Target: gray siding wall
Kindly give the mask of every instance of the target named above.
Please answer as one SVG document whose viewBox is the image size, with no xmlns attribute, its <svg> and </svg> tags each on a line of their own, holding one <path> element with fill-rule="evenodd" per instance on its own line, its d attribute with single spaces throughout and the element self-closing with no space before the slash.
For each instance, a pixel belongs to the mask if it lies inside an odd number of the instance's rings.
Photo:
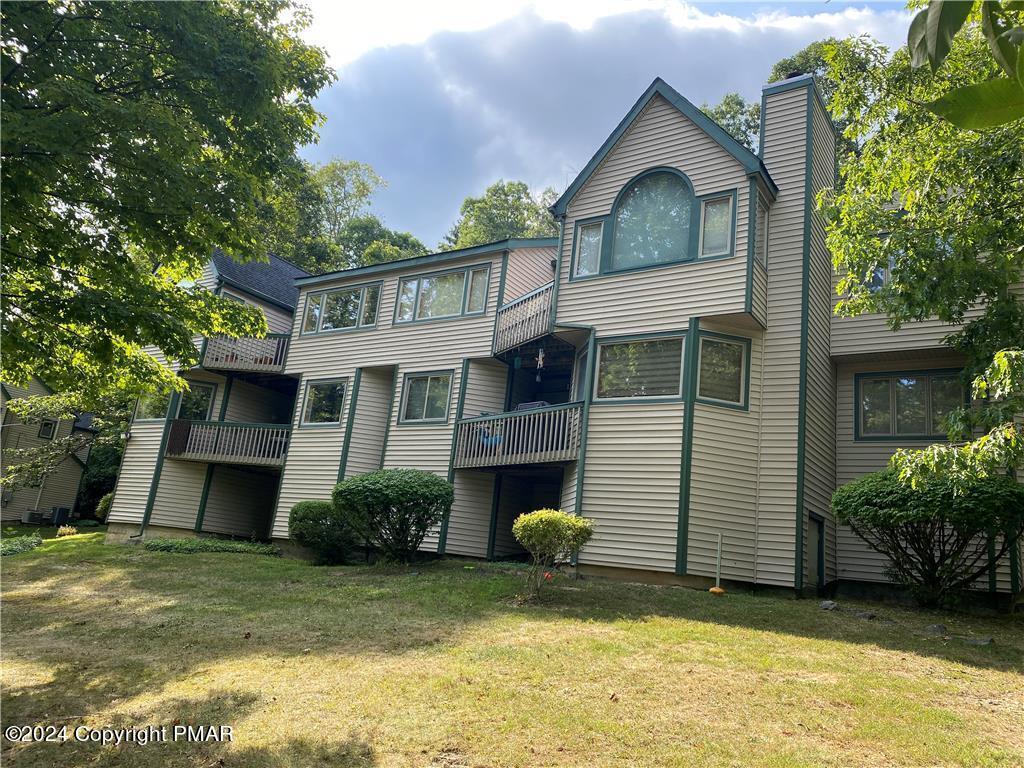
<svg viewBox="0 0 1024 768">
<path fill-rule="evenodd" d="M 687 573 L 714 577 L 717 557 L 717 533 L 723 535 L 722 574 L 724 578 L 746 581 L 755 581 L 756 541 L 757 477 L 761 392 L 762 342 L 759 334 L 751 340 L 749 411 L 697 402 L 694 407 L 694 432 L 692 454 L 687 556 Z M 705 323 L 706 330 L 739 335 L 743 334 L 727 326 Z"/>
<path fill-rule="evenodd" d="M 673 572 L 675 568 L 684 406 L 680 403 L 649 404 L 596 405 L 591 408 L 581 514 L 595 521 L 595 535 L 579 555 L 579 563 Z"/>
<path fill-rule="evenodd" d="M 149 524 L 190 529 L 195 526 L 204 485 L 207 465 L 203 463 L 166 459 L 164 462 Z"/>
<path fill-rule="evenodd" d="M 221 465 L 214 468 L 201 531 L 237 536 L 262 538 L 266 534 L 278 481 L 277 474 L 256 471 Z"/>
<path fill-rule="evenodd" d="M 562 238 L 557 318 L 559 323 L 583 323 L 597 326 L 602 334 L 672 330 L 684 327 L 690 315 L 739 313 L 745 311 L 749 182 L 741 165 L 724 149 L 658 95 L 640 114 L 569 204 Z M 655 166 L 668 166 L 684 172 L 690 179 L 698 196 L 735 189 L 737 193 L 734 256 L 726 259 L 700 261 L 568 283 L 576 219 L 608 214 L 620 190 L 637 174 Z"/>
<path fill-rule="evenodd" d="M 753 265 L 753 269 L 751 289 L 752 294 L 751 305 L 751 312 L 755 319 L 763 326 L 767 325 L 768 285 L 768 274 L 766 270 L 759 262 L 755 261 Z"/>
<path fill-rule="evenodd" d="M 391 401 L 395 386 L 394 368 L 364 368 L 362 372 L 352 431 L 345 470 L 345 477 L 350 477 L 380 469 L 384 448 L 384 441 Z"/>
<path fill-rule="evenodd" d="M 506 274 L 506 282 L 503 303 L 508 303 L 552 281 L 554 276 L 552 263 L 556 256 L 556 247 L 516 249 L 510 253 Z"/>
<path fill-rule="evenodd" d="M 769 237 L 768 299 L 761 429 L 761 454 L 757 524 L 758 535 L 756 581 L 763 584 L 792 586 L 794 582 L 797 496 L 797 445 L 800 375 L 801 303 L 805 204 L 807 121 L 809 93 L 806 87 L 766 96 L 764 127 L 762 136 L 763 160 L 780 190 L 771 212 Z"/>
<path fill-rule="evenodd" d="M 288 399 L 272 390 L 256 386 L 236 379 L 232 384 L 225 416 L 226 421 L 249 423 L 288 423 L 290 416 Z M 219 418 L 219 407 L 213 414 L 214 419 Z M 223 388 L 223 382 L 218 386 Z"/>
<path fill-rule="evenodd" d="M 143 518 L 150 488 L 158 458 L 159 450 L 164 428 L 164 421 L 135 422 L 130 429 L 131 436 L 127 443 L 119 472 L 113 500 L 108 518 L 108 522 L 141 523 Z"/>
</svg>

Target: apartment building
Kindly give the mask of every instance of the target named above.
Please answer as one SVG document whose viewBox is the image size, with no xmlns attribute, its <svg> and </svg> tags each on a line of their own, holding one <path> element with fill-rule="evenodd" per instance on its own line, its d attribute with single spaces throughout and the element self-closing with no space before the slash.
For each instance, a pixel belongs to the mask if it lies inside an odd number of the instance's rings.
<svg viewBox="0 0 1024 768">
<path fill-rule="evenodd" d="M 382 467 L 415 467 L 447 477 L 455 486 L 454 508 L 423 545 L 428 551 L 484 558 L 518 555 L 510 527 L 517 514 L 548 505 L 593 518 L 597 531 L 578 559 L 584 569 L 622 574 L 643 572 L 695 583 L 715 577 L 806 592 L 840 581 L 885 582 L 884 560 L 833 520 L 829 498 L 837 485 L 884 466 L 893 450 L 941 440 L 941 418 L 965 398 L 957 360 L 940 341 L 951 328 L 929 321 L 889 332 L 882 317 L 837 318 L 833 314 L 835 278 L 814 201 L 818 191 L 834 182 L 836 137 L 812 77 L 800 76 L 764 87 L 760 153 L 752 154 L 661 79 L 652 83 L 552 208 L 561 233 L 550 240 L 514 240 L 316 276 L 297 275 L 291 300 L 274 303 L 214 275 L 237 267 L 215 263 L 208 280 L 278 313 L 280 336 L 269 356 L 263 340 L 208 340 L 200 368 L 182 374 L 208 387 L 199 406 L 191 393 L 167 411 L 144 409 L 135 424 L 110 518 L 117 536 L 183 531 L 288 537 L 288 512 L 301 499 L 327 499 L 338 480 Z M 994 566 L 985 590 L 1020 590 L 1019 549 Z M 269 389 L 282 393 L 276 409 L 236 426 L 242 382 L 254 405 Z M 234 349 L 233 366 L 272 358 L 274 371 L 225 372 L 222 348 Z"/>
</svg>

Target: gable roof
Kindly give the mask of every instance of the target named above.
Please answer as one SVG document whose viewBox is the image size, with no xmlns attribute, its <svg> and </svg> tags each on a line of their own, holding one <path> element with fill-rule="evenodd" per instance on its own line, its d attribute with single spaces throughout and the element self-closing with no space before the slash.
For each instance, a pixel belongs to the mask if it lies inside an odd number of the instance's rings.
<svg viewBox="0 0 1024 768">
<path fill-rule="evenodd" d="M 659 77 L 649 86 L 579 174 L 550 208 L 553 215 L 557 217 L 564 215 L 570 201 L 594 172 L 625 132 L 655 96 L 660 96 L 701 129 L 739 162 L 746 170 L 749 175 L 759 175 L 770 189 L 777 192 L 778 188 L 760 158 L 739 142 L 713 120 Z"/>
<path fill-rule="evenodd" d="M 503 250 L 532 247 L 555 247 L 558 243 L 558 238 L 510 238 L 485 244 L 380 263 L 367 266 L 304 277 L 296 280 L 296 285 L 303 286 L 352 277 L 359 277 L 383 273 L 457 259 L 463 257 Z"/>
<path fill-rule="evenodd" d="M 295 309 L 298 297 L 298 291 L 294 283 L 297 278 L 308 276 L 308 272 L 273 254 L 268 254 L 269 262 L 253 261 L 241 263 L 234 260 L 218 248 L 213 251 L 212 259 L 219 279 L 226 284 L 279 305 L 291 311 Z"/>
</svg>

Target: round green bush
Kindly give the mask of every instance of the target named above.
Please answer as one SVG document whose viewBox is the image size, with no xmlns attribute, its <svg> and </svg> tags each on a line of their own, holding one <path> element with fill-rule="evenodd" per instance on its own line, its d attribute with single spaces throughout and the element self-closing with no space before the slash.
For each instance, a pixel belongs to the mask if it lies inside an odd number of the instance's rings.
<svg viewBox="0 0 1024 768">
<path fill-rule="evenodd" d="M 453 485 L 433 473 L 412 469 L 387 469 L 364 474 L 346 480 L 336 485 L 332 496 L 335 508 L 343 521 L 363 540 L 371 543 L 379 549 L 385 558 L 401 562 L 409 562 L 415 555 L 429 530 L 440 522 L 449 511 L 454 499 Z"/>
<path fill-rule="evenodd" d="M 849 526 L 871 547 L 889 558 L 888 574 L 893 581 L 907 587 L 922 604 L 932 606 L 948 603 L 989 570 L 989 540 L 993 541 L 997 561 L 1013 546 L 1024 530 L 1024 486 L 1009 477 L 993 476 L 966 481 L 938 478 L 920 483 L 915 487 L 899 478 L 894 470 L 887 470 L 866 475 L 837 489 L 831 500 L 838 521 Z"/>
<path fill-rule="evenodd" d="M 353 531 L 343 521 L 332 503 L 328 501 L 302 501 L 294 505 L 289 515 L 289 537 L 298 544 L 315 552 L 320 562 L 328 564 L 336 564 L 345 562 L 351 554 L 356 542 Z"/>
<path fill-rule="evenodd" d="M 557 562 L 569 560 L 580 551 L 593 535 L 593 524 L 591 520 L 554 509 L 543 509 L 518 516 L 513 524 L 512 531 L 515 538 L 533 557 L 533 565 L 529 577 L 529 586 L 534 596 L 540 592 L 542 569 L 553 567 Z"/>
<path fill-rule="evenodd" d="M 96 506 L 95 515 L 98 520 L 105 521 L 110 511 L 113 499 L 114 492 L 112 491 L 102 496 Z"/>
</svg>

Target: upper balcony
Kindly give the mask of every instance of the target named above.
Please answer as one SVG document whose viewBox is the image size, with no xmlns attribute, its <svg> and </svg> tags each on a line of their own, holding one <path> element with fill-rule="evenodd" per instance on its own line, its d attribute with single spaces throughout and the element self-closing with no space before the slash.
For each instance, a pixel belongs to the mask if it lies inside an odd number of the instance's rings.
<svg viewBox="0 0 1024 768">
<path fill-rule="evenodd" d="M 523 465 L 556 464 L 574 461 L 578 458 L 582 426 L 582 403 L 575 402 L 565 404 L 459 420 L 456 426 L 456 447 L 454 468 L 490 468 Z"/>
<path fill-rule="evenodd" d="M 245 337 L 241 338 L 215 337 L 209 338 L 206 342 L 201 361 L 202 367 L 213 370 L 265 373 L 283 373 L 290 336 L 289 334 L 271 333 L 262 338 Z"/>
<path fill-rule="evenodd" d="M 248 424 L 233 422 L 196 421 L 177 419 L 171 423 L 165 453 L 166 457 L 189 461 L 217 463 L 283 467 L 290 436 L 291 428 L 289 424 Z"/>
<path fill-rule="evenodd" d="M 552 318 L 552 302 L 554 287 L 554 282 L 545 285 L 506 304 L 497 310 L 496 327 L 493 353 L 497 354 L 522 345 L 549 332 Z"/>
</svg>

